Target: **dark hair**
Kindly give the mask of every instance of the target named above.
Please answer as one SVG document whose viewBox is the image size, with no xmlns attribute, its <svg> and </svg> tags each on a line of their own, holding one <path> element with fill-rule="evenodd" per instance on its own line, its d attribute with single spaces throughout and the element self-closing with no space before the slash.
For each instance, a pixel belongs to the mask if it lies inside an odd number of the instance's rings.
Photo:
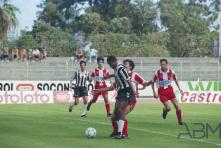
<svg viewBox="0 0 221 148">
<path fill-rule="evenodd" d="M 168 63 L 167 59 L 162 59 L 161 58 L 160 63 L 165 62 L 166 62 L 167 65 Z"/>
<path fill-rule="evenodd" d="M 132 71 L 135 67 L 135 65 L 133 61 L 129 59 L 126 59 L 123 61 L 124 65 L 127 61 L 128 62 L 130 67 L 131 67 L 131 69 Z"/>
<path fill-rule="evenodd" d="M 82 60 L 80 61 L 80 65 L 84 63 L 86 66 L 86 61 Z"/>
<path fill-rule="evenodd" d="M 108 56 L 107 59 L 107 63 L 110 63 L 117 62 L 117 58 L 114 56 Z"/>
<path fill-rule="evenodd" d="M 104 62 L 104 58 L 101 56 L 97 58 L 97 63 L 101 62 L 100 61 Z"/>
</svg>

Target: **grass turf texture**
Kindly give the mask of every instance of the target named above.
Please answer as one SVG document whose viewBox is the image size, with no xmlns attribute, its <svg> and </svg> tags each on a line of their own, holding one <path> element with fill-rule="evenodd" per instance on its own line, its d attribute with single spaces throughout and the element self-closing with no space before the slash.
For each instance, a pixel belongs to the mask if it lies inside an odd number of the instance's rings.
<svg viewBox="0 0 221 148">
<path fill-rule="evenodd" d="M 216 135 L 210 134 L 208 139 L 192 139 L 187 136 L 177 140 L 178 133 L 182 132 L 186 132 L 186 128 L 178 125 L 176 121 L 175 110 L 171 110 L 166 120 L 161 119 L 161 114 L 162 108 L 161 104 L 138 104 L 133 112 L 130 113 L 128 117 L 129 121 L 129 139 L 125 140 L 120 140 L 112 139 L 108 137 L 112 130 L 109 120 L 111 119 L 105 116 L 104 104 L 96 104 L 92 106 L 87 118 L 81 118 L 80 114 L 82 107 L 81 104 L 75 108 L 71 114 L 68 111 L 67 105 L 0 105 L 0 148 L 61 148 L 66 148 L 70 147 L 75 148 L 114 148 L 119 147 L 124 148 L 163 148 L 208 148 L 208 147 L 212 148 L 221 147 L 221 140 L 217 131 Z M 192 125 L 194 123 L 200 122 L 203 123 L 208 123 L 214 128 L 217 126 L 221 118 L 221 112 L 220 105 L 195 105 L 186 104 L 182 105 L 183 113 L 183 118 L 189 126 L 190 130 L 200 130 L 201 127 Z M 97 131 L 97 137 L 93 139 L 89 139 L 85 137 L 85 129 L 88 127 L 94 127 Z M 198 133 L 199 137 L 203 133 Z M 113 108 L 113 103 L 111 107 Z"/>
</svg>

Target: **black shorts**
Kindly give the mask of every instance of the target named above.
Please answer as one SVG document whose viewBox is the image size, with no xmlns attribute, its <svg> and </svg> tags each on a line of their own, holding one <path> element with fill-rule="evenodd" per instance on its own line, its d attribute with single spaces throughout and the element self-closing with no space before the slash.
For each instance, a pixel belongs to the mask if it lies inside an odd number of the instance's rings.
<svg viewBox="0 0 221 148">
<path fill-rule="evenodd" d="M 8 59 L 8 55 L 3 55 L 4 60 L 5 59 Z"/>
<path fill-rule="evenodd" d="M 128 103 L 132 102 L 135 98 L 134 96 L 131 88 L 127 88 L 119 90 L 118 89 L 116 100 L 121 101 L 127 101 Z"/>
<path fill-rule="evenodd" d="M 88 91 L 86 87 L 75 87 L 74 92 L 74 97 L 81 97 L 88 96 Z"/>
</svg>

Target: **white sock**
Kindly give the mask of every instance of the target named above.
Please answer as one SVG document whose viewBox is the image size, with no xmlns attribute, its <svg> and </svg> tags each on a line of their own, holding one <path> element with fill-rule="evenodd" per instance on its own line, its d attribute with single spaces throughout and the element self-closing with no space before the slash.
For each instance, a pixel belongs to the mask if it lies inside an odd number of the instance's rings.
<svg viewBox="0 0 221 148">
<path fill-rule="evenodd" d="M 87 110 L 87 104 L 83 106 L 82 114 L 80 115 L 85 115 Z"/>
<path fill-rule="evenodd" d="M 124 122 L 126 121 L 122 120 L 118 120 L 117 122 L 118 128 L 118 132 L 122 132 L 121 133 L 123 132 Z"/>
<path fill-rule="evenodd" d="M 70 107 L 71 106 L 74 106 L 74 100 L 73 100 L 69 102 Z"/>
</svg>

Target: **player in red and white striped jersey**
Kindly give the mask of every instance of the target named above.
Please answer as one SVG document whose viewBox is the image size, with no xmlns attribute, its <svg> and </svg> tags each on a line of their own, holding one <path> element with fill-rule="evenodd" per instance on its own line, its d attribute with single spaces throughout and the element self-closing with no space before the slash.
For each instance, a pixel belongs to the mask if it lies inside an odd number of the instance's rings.
<svg viewBox="0 0 221 148">
<path fill-rule="evenodd" d="M 127 68 L 130 79 L 135 90 L 138 95 L 138 84 L 139 85 L 144 85 L 144 82 L 146 85 L 144 86 L 148 86 L 152 84 L 149 82 L 150 83 L 146 82 L 146 84 L 145 81 L 138 73 L 133 71 L 135 67 L 135 65 L 133 61 L 129 59 L 127 59 L 123 61 L 123 63 Z M 137 102 L 137 100 L 138 96 L 136 96 L 136 98 L 131 102 L 129 104 L 125 112 L 125 114 L 127 114 L 131 112 L 134 108 Z M 127 138 L 128 136 L 128 122 L 129 121 L 125 120 L 123 131 L 123 136 L 124 134 Z"/>
<path fill-rule="evenodd" d="M 152 81 L 153 85 L 152 84 L 153 93 L 155 98 L 158 98 L 158 94 L 160 99 L 160 100 L 163 104 L 164 105 L 162 117 L 164 118 L 162 119 L 166 119 L 167 115 L 170 110 L 169 101 L 171 101 L 175 108 L 178 121 L 179 124 L 182 125 L 182 119 L 181 110 L 175 95 L 172 85 L 172 81 L 176 81 L 175 82 L 182 96 L 183 92 L 180 87 L 179 84 L 177 77 L 174 71 L 167 66 L 168 62 L 167 59 L 160 59 L 161 69 L 158 69 L 156 72 Z M 157 94 L 154 87 L 154 83 L 156 83 L 157 84 L 158 92 Z"/>
<path fill-rule="evenodd" d="M 104 66 L 104 58 L 102 57 L 98 57 L 97 60 L 98 67 L 93 70 L 91 76 L 91 77 L 95 79 L 95 89 L 100 89 L 105 88 L 107 87 L 106 83 L 104 79 L 104 77 L 108 77 L 109 76 L 109 72 L 108 71 Z M 103 96 L 105 104 L 107 116 L 109 117 L 111 116 L 110 109 L 110 104 L 108 98 L 108 92 L 106 91 L 104 92 L 102 92 L 94 94 L 93 98 L 90 101 L 87 106 L 87 110 L 89 111 L 92 104 L 95 103 L 100 95 Z"/>
</svg>

